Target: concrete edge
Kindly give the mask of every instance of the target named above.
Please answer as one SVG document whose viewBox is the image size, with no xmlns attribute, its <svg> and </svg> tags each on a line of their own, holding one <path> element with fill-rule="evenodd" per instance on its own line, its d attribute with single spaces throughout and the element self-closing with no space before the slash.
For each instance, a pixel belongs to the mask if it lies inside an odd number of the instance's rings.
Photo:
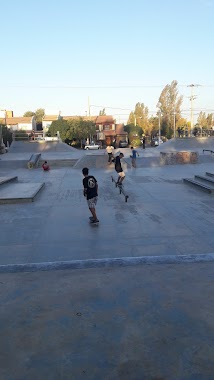
<svg viewBox="0 0 214 380">
<path fill-rule="evenodd" d="M 15 176 L 11 177 L 5 177 L 5 179 L 1 181 L 0 182 L 0 186 L 6 184 L 10 183 L 11 182 L 16 181 L 18 178 L 18 176 Z"/>
<path fill-rule="evenodd" d="M 27 272 L 50 271 L 73 269 L 105 268 L 122 267 L 143 265 L 166 264 L 174 264 L 197 263 L 214 262 L 214 253 L 210 253 L 208 254 L 177 255 L 151 256 L 131 257 L 113 258 L 95 259 L 52 262 L 30 263 L 18 264 L 14 264 L 0 265 L 0 273 L 16 273 Z"/>
<path fill-rule="evenodd" d="M 29 203 L 34 202 L 35 199 L 41 190 L 45 185 L 45 182 L 41 183 L 40 183 L 38 187 L 33 193 L 33 194 L 29 196 L 24 198 L 20 197 L 14 198 L 0 198 L 0 204 L 10 204 L 25 203 Z"/>
</svg>

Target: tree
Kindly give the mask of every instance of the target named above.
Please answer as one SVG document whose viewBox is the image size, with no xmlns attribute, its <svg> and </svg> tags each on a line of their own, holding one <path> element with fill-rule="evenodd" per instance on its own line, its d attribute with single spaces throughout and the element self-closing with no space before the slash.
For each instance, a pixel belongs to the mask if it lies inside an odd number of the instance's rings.
<svg viewBox="0 0 214 380">
<path fill-rule="evenodd" d="M 130 113 L 127 125 L 136 125 L 140 127 L 141 129 L 141 135 L 143 132 L 146 133 L 148 132 L 149 123 L 148 116 L 149 111 L 147 106 L 146 108 L 144 104 L 145 103 L 142 103 L 138 102 L 135 106 L 135 110 Z"/>
<path fill-rule="evenodd" d="M 149 118 L 149 126 L 147 135 L 152 136 L 154 136 L 158 134 L 159 130 L 159 118 L 157 116 L 153 116 Z"/>
<path fill-rule="evenodd" d="M 42 120 L 45 114 L 45 110 L 42 108 L 40 108 L 35 111 L 36 112 L 30 111 L 26 111 L 23 116 L 26 117 L 30 117 L 35 116 L 36 123 L 37 127 L 37 130 L 42 130 Z"/>
<path fill-rule="evenodd" d="M 31 117 L 35 115 L 36 114 L 32 111 L 28 111 L 24 113 L 23 117 Z"/>
<path fill-rule="evenodd" d="M 177 87 L 178 83 L 176 80 L 172 81 L 170 85 L 169 84 L 165 86 L 161 93 L 157 106 L 162 115 L 161 122 L 161 128 L 162 134 L 170 138 L 173 133 L 174 123 L 174 113 L 175 115 L 175 121 L 177 122 L 181 116 L 181 107 L 183 99 L 183 96 L 179 96 Z"/>
<path fill-rule="evenodd" d="M 102 108 L 104 109 L 99 112 L 99 116 L 105 116 L 106 115 L 105 108 Z"/>
<path fill-rule="evenodd" d="M 186 135 L 186 131 L 188 136 L 189 132 L 190 134 L 191 123 L 186 120 L 186 119 L 181 117 L 177 122 L 176 125 L 179 138 L 180 137 L 182 137 Z"/>
<path fill-rule="evenodd" d="M 59 131 L 61 139 L 65 142 L 74 140 L 79 140 L 79 141 L 82 147 L 82 140 L 88 138 L 92 139 L 96 133 L 96 129 L 95 125 L 92 121 L 86 120 L 82 120 L 84 119 L 80 117 L 75 119 L 71 119 L 67 121 L 62 119 L 58 120 L 52 122 L 51 127 L 50 125 L 48 133 L 49 131 L 50 136 L 56 136 L 57 132 L 58 131 Z"/>
<path fill-rule="evenodd" d="M 139 139 L 142 135 L 142 129 L 138 126 L 136 124 L 136 126 L 132 124 L 126 124 L 128 125 L 124 126 L 124 131 L 128 133 L 128 138 L 130 142 L 139 137 Z"/>
<path fill-rule="evenodd" d="M 55 137 L 56 136 L 58 131 L 59 131 L 62 141 L 65 141 L 67 137 L 69 129 L 69 126 L 67 121 L 62 119 L 58 119 L 60 120 L 53 121 L 50 127 L 49 126 L 48 134 L 53 137 Z"/>
</svg>

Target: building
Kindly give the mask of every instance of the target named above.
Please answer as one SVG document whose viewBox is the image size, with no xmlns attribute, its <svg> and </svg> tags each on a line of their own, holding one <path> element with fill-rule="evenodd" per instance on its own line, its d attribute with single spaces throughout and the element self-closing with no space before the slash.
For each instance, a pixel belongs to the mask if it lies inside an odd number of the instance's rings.
<svg viewBox="0 0 214 380">
<path fill-rule="evenodd" d="M 128 141 L 128 136 L 127 132 L 124 131 L 124 125 L 122 124 L 116 124 L 114 119 L 113 116 L 109 115 L 102 115 L 98 116 L 82 116 L 81 118 L 86 121 L 92 121 L 95 123 L 96 129 L 96 139 L 101 142 L 105 145 L 110 145 L 115 144 L 113 145 L 119 146 L 119 142 L 122 141 Z M 80 118 L 80 116 L 62 116 L 63 120 L 72 120 Z"/>
<path fill-rule="evenodd" d="M 36 130 L 36 123 L 35 116 L 30 116 L 32 117 L 5 117 L 0 119 L 0 124 L 6 125 L 12 131 L 21 131 L 19 130 L 30 132 L 34 130 Z"/>
<path fill-rule="evenodd" d="M 44 115 L 43 119 L 42 120 L 42 127 L 45 132 L 51 125 L 53 123 L 51 122 L 61 119 L 60 112 L 58 114 L 54 115 Z"/>
</svg>

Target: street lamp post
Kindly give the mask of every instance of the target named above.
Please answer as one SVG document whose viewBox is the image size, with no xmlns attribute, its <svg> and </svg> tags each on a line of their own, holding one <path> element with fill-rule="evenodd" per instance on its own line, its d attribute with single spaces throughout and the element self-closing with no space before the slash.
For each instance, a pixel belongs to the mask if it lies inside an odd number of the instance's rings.
<svg viewBox="0 0 214 380">
<path fill-rule="evenodd" d="M 161 113 L 159 110 L 158 115 L 158 119 L 159 133 L 159 147 L 160 145 L 160 141 L 161 127 Z"/>
<path fill-rule="evenodd" d="M 176 138 L 176 118 L 175 107 L 174 110 L 174 138 Z"/>
</svg>

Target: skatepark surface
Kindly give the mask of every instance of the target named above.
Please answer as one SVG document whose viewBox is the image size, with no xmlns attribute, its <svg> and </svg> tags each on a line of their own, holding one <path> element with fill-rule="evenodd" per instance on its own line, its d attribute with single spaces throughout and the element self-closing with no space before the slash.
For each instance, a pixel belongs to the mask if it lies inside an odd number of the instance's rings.
<svg viewBox="0 0 214 380">
<path fill-rule="evenodd" d="M 17 175 L 20 183 L 46 183 L 33 203 L 0 205 L 0 276 L 1 310 L 0 378 L 4 380 L 39 379 L 94 379 L 124 380 L 163 379 L 213 379 L 214 373 L 213 269 L 214 239 L 214 197 L 183 183 L 183 178 L 214 171 L 214 162 L 210 161 L 192 165 L 143 166 L 144 158 L 157 156 L 159 147 L 140 152 L 141 165 L 134 169 L 130 169 L 129 150 L 125 150 L 124 169 L 126 173 L 124 188 L 129 197 L 127 204 L 111 180 L 111 175 L 116 177 L 113 165 L 107 165 L 107 156 L 101 152 L 83 152 L 72 150 L 72 156 L 77 159 L 76 167 L 54 168 L 45 173 L 39 168 L 32 170 L 23 168 L 9 169 L 0 165 L 0 177 Z M 99 154 L 103 161 L 103 167 L 96 167 L 96 159 L 89 172 L 97 178 L 99 186 L 99 198 L 96 210 L 100 221 L 98 228 L 89 224 L 87 204 L 82 193 L 82 183 L 81 162 L 92 162 Z M 72 269 L 65 263 L 70 263 L 79 260 L 79 269 Z M 11 154 L 29 154 L 20 152 L 1 155 L 1 164 Z M 68 152 L 52 153 L 57 159 Z M 36 263 L 36 273 L 30 269 L 30 263 Z M 206 257 L 207 262 L 197 262 L 197 257 Z M 93 259 L 94 263 L 91 269 L 87 262 Z M 115 268 L 113 259 L 121 259 Z M 11 264 L 16 264 L 9 274 L 8 269 Z M 184 257 L 181 264 L 176 258 Z M 169 264 L 167 257 L 174 258 Z M 24 264 L 20 273 L 19 264 Z M 139 258 L 149 258 L 140 262 Z M 59 263 L 58 270 L 53 266 Z"/>
</svg>

